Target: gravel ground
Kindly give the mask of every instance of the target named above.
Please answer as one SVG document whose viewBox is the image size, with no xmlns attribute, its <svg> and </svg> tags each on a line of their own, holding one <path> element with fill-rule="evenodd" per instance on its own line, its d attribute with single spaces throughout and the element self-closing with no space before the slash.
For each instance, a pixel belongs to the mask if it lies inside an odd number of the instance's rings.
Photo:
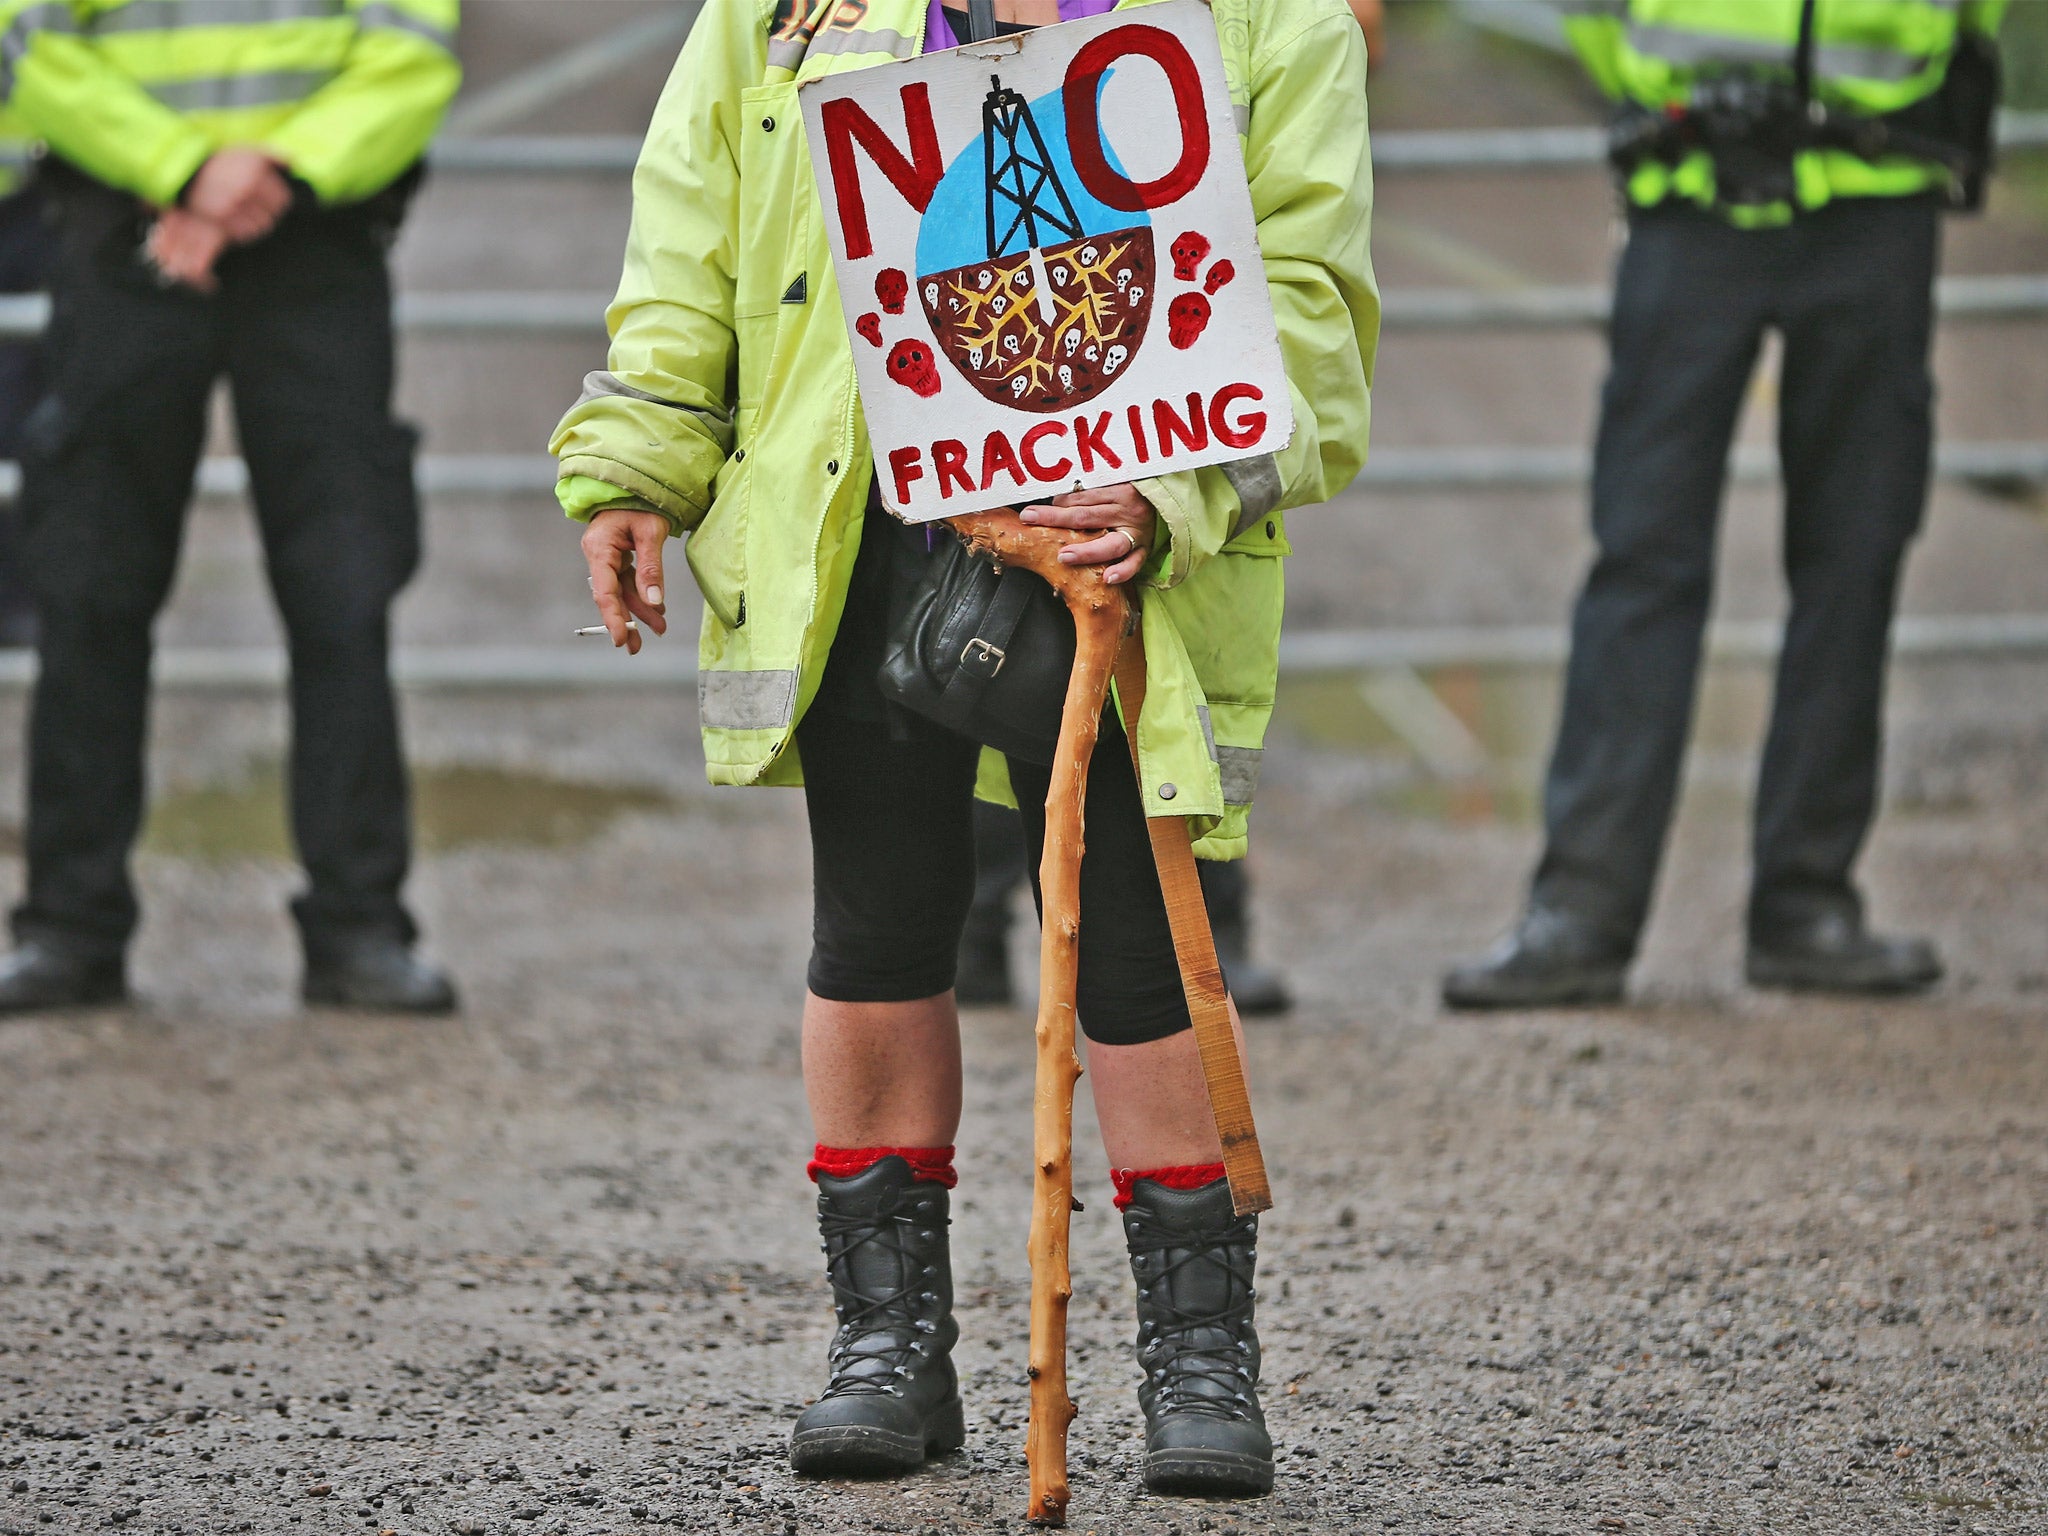
<svg viewBox="0 0 2048 1536">
<path fill-rule="evenodd" d="M 972 1014 L 956 1242 L 970 1445 L 901 1483 L 797 1484 L 781 1458 L 789 1418 L 817 1387 L 831 1316 L 811 1229 L 795 1025 L 807 924 L 800 800 L 704 789 L 688 700 L 655 690 L 583 696 L 419 695 L 408 701 L 426 847 L 414 891 L 434 945 L 465 981 L 466 1012 L 435 1024 L 300 1011 L 274 773 L 286 722 L 274 697 L 170 695 L 160 705 L 135 1008 L 0 1026 L 0 1532 L 274 1533 L 995 1532 L 1021 1527 L 1030 1030 L 1021 1012 Z M 1261 1244 L 1269 1410 L 1283 1456 L 1275 1495 L 1240 1506 L 1149 1498 L 1138 1489 L 1128 1282 L 1083 1083 L 1074 1332 L 1076 1532 L 1153 1533 L 2012 1533 L 2048 1531 L 2048 664 L 1974 661 L 1902 666 L 1895 689 L 1888 810 L 1867 865 L 1879 916 L 1941 936 L 1952 976 L 1932 997 L 1903 1004 L 1790 1002 L 1739 987 L 1745 797 L 1768 680 L 1733 666 L 1714 675 L 1660 908 L 1629 1008 L 1472 1021 L 1439 1014 L 1436 971 L 1509 918 L 1535 845 L 1526 810 L 1557 680 L 1544 670 L 1430 676 L 1490 752 L 1482 781 L 1433 782 L 1342 680 L 1289 690 L 1257 822 L 1263 947 L 1291 973 L 1302 1005 L 1253 1035 L 1255 1095 L 1280 1201 Z M 1354 498 L 1295 521 L 1295 620 L 1310 625 L 1556 622 L 1585 554 L 1576 498 Z M 1387 178 L 1380 257 L 1390 283 L 1596 281 L 1609 247 L 1598 179 Z M 607 287 L 616 272 L 625 184 L 443 179 L 427 195 L 400 259 L 412 287 Z M 1382 355 L 1378 431 L 1383 442 L 1584 441 L 1600 359 L 1593 342 L 1399 338 Z M 572 547 L 540 504 L 436 504 L 430 561 L 399 622 L 411 643 L 564 640 L 582 596 Z M 576 343 L 440 343 L 408 348 L 406 399 L 445 450 L 530 451 L 593 358 Z M 1419 6 L 1396 12 L 1399 67 L 1374 105 L 1379 125 L 1579 120 L 1573 85 L 1433 23 Z M 1906 593 L 1920 613 L 2032 611 L 2048 602 L 2041 506 L 1945 487 Z M 2038 325 L 1958 328 L 1943 338 L 1944 429 L 1957 439 L 2048 436 Z M 259 645 L 275 637 L 244 520 L 202 511 L 164 637 L 172 644 Z M 473 5 L 468 45 L 480 82 L 647 3 Z M 1746 491 L 1731 506 L 1721 614 L 1776 612 L 1771 499 Z M 1955 227 L 1955 271 L 2048 267 L 2048 223 L 2003 192 L 1990 220 Z M 630 132 L 664 72 L 653 59 L 531 128 Z M 19 802 L 18 761 L 0 753 L 0 805 Z M 18 738 L 19 701 L 0 701 L 0 740 Z"/>
<path fill-rule="evenodd" d="M 440 703 L 417 732 L 427 755 L 487 761 L 526 741 L 538 776 L 598 808 L 564 835 L 517 820 L 448 834 L 416 882 L 432 933 L 469 984 L 470 1008 L 449 1024 L 299 1014 L 293 1005 L 283 862 L 233 855 L 234 798 L 190 852 L 142 860 L 153 920 L 138 954 L 138 1008 L 0 1029 L 0 1530 L 517 1532 L 992 1530 L 1020 1523 L 1030 1042 L 1022 1013 L 969 1017 L 970 1101 L 956 1232 L 970 1447 L 901 1484 L 796 1484 L 781 1459 L 788 1419 L 815 1389 L 830 1316 L 808 1220 L 794 1023 L 806 924 L 798 798 L 655 786 L 690 724 L 673 700 L 571 702 Z M 1947 937 L 1957 977 L 1926 1002 L 1794 1004 L 1735 986 L 1739 805 L 1697 794 L 1676 846 L 1666 906 L 1631 1009 L 1471 1022 L 1438 1016 L 1430 983 L 1443 955 L 1484 938 L 1529 857 L 1529 830 L 1496 818 L 1461 825 L 1390 809 L 1395 760 L 1294 744 L 1280 751 L 1261 830 L 1267 946 L 1296 976 L 1302 1008 L 1254 1036 L 1257 1094 L 1281 1200 L 1262 1244 L 1270 1410 L 1284 1459 L 1275 1496 L 1238 1507 L 1156 1499 L 1137 1492 L 1128 1287 L 1084 1095 L 1075 1320 L 1075 1530 L 1160 1532 L 2039 1531 L 2048 1517 L 2048 1364 L 2041 1302 L 2048 1263 L 2047 819 L 2038 793 L 1894 816 L 1871 863 L 1880 908 Z M 270 711 L 181 704 L 165 728 L 261 738 Z M 624 717 L 610 750 L 642 788 L 622 797 L 577 757 L 588 730 Z"/>
</svg>

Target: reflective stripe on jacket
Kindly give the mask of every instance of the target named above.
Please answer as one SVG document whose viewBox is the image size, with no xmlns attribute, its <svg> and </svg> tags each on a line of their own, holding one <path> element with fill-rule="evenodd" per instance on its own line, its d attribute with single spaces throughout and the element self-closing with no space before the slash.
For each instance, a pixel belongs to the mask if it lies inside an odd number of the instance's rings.
<svg viewBox="0 0 2048 1536">
<path fill-rule="evenodd" d="M 1800 30 L 1802 0 L 1564 0 L 1566 35 L 1605 93 L 1657 111 L 1689 104 L 1695 83 L 1713 74 L 1761 69 L 1789 79 Z M 1941 88 L 1959 30 L 1995 32 L 2008 0 L 1816 0 L 1814 82 L 1816 96 L 1834 110 L 1876 115 L 1908 107 Z M 1871 161 L 1839 149 L 1802 152 L 1794 165 L 1799 204 L 1813 209 L 1838 196 L 1912 196 L 1945 183 L 1946 171 L 1904 156 Z M 1648 207 L 1674 195 L 1709 206 L 1716 200 L 1711 156 L 1699 151 L 1675 166 L 1653 161 L 1638 167 L 1627 185 L 1631 201 Z"/>
<path fill-rule="evenodd" d="M 421 157 L 461 79 L 453 48 L 459 0 L 0 0 L 0 102 L 48 143 L 52 151 L 92 177 L 159 205 L 171 204 L 207 157 L 226 144 L 248 144 L 270 151 L 327 203 L 357 202 L 385 188 Z"/>
<path fill-rule="evenodd" d="M 814 35 L 774 0 L 721 0 L 703 11 L 658 107 L 635 177 L 634 219 L 620 291 L 609 313 L 611 358 L 555 432 L 564 509 L 580 518 L 611 504 L 649 505 L 668 516 L 705 598 L 699 695 L 707 768 L 713 783 L 800 783 L 793 728 L 816 691 L 844 604 L 872 472 L 871 453 L 797 96 L 797 81 L 919 54 L 926 0 L 875 0 L 837 8 Z M 1268 457 L 1138 483 L 1160 516 L 1163 546 L 1148 572 L 1142 614 L 1151 681 L 1137 733 L 1150 812 L 1194 816 L 1208 857 L 1239 855 L 1276 685 L 1286 507 L 1327 500 L 1349 484 L 1365 458 L 1379 306 L 1368 253 L 1370 194 L 1363 39 L 1343 0 L 1213 0 L 1298 424 L 1292 443 Z"/>
</svg>

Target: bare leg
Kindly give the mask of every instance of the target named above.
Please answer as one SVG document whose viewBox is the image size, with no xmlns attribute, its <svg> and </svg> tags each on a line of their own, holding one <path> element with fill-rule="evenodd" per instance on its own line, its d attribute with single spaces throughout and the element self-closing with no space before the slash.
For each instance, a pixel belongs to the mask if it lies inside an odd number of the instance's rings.
<svg viewBox="0 0 2048 1536">
<path fill-rule="evenodd" d="M 958 1017 L 951 991 L 925 999 L 893 1003 L 853 1003 L 825 1000 L 807 992 L 803 1022 L 802 1057 L 804 1079 L 817 1141 L 836 1148 L 952 1146 L 959 1126 L 962 1097 Z"/>
<path fill-rule="evenodd" d="M 1222 1150 L 1211 1111 L 1194 1031 L 1188 1030 L 1142 1045 L 1111 1046 L 1090 1042 L 1087 1047 L 1088 1070 L 1105 1148 L 1112 1168 L 1139 1170 L 1220 1163 Z M 1243 1036 L 1234 1001 L 1230 1007 L 1242 1060 Z"/>
</svg>

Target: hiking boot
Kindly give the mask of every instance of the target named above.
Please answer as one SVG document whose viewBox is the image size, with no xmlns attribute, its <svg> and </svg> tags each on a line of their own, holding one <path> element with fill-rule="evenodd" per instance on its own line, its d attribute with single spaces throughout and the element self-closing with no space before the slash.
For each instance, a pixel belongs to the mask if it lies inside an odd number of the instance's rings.
<svg viewBox="0 0 2048 1536">
<path fill-rule="evenodd" d="M 0 1015 L 93 1007 L 120 1003 L 127 997 L 122 956 L 96 955 L 44 940 L 26 939 L 0 961 Z"/>
<path fill-rule="evenodd" d="M 1554 908 L 1531 906 L 1514 930 L 1482 957 L 1457 964 L 1442 979 L 1442 999 L 1452 1009 L 1511 1009 L 1613 1004 L 1621 1001 L 1633 946 L 1618 940 L 1581 916 Z"/>
<path fill-rule="evenodd" d="M 454 1011 L 458 995 L 448 974 L 417 955 L 411 946 L 396 937 L 379 934 L 308 946 L 302 994 L 307 1004 L 379 1012 L 438 1014 Z"/>
<path fill-rule="evenodd" d="M 1156 1493 L 1240 1496 L 1268 1493 L 1273 1485 L 1273 1452 L 1257 1394 L 1261 1355 L 1253 1317 L 1257 1217 L 1234 1215 L 1229 1185 L 1221 1178 L 1196 1190 L 1177 1190 L 1140 1178 L 1123 1217 L 1137 1287 L 1139 1399 L 1146 1425 L 1144 1483 Z"/>
<path fill-rule="evenodd" d="M 1804 917 L 1799 921 L 1766 926 L 1752 922 L 1745 966 L 1747 980 L 1752 987 L 1859 995 L 1907 994 L 1924 990 L 1940 980 L 1944 969 L 1932 941 L 1921 937 L 1891 937 L 1870 933 L 1856 907 L 1840 907 Z"/>
<path fill-rule="evenodd" d="M 949 1190 L 936 1182 L 916 1180 L 906 1159 L 889 1155 L 853 1178 L 817 1175 L 819 1219 L 839 1324 L 829 1351 L 830 1379 L 818 1400 L 799 1417 L 791 1437 L 790 1464 L 800 1474 L 819 1476 L 878 1476 L 915 1469 L 929 1453 L 957 1451 L 965 1442 L 964 1417 L 950 1352 L 956 1341 L 948 1242 Z"/>
</svg>

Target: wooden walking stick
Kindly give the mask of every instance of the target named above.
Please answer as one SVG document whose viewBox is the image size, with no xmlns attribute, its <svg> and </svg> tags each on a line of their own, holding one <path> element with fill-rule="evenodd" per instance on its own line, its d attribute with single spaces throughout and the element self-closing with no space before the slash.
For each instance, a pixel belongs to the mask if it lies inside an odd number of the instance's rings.
<svg viewBox="0 0 2048 1536">
<path fill-rule="evenodd" d="M 1030 1400 L 1027 1449 L 1030 1483 L 1028 1518 L 1036 1524 L 1062 1526 L 1070 1494 L 1067 1476 L 1067 1435 L 1077 1411 L 1068 1393 L 1066 1329 L 1071 1286 L 1069 1242 L 1073 1208 L 1072 1135 L 1074 1089 L 1082 1070 L 1076 1051 L 1076 990 L 1079 958 L 1080 884 L 1087 775 L 1117 653 L 1132 613 L 1123 591 L 1102 581 L 1099 567 L 1062 565 L 1056 556 L 1064 546 L 1099 536 L 1099 532 L 1026 526 L 1014 512 L 1000 511 L 950 519 L 951 525 L 976 549 L 1044 577 L 1066 604 L 1076 624 L 1077 650 L 1063 709 L 1050 791 L 1040 878 L 1043 911 L 1034 1108 L 1034 1197 L 1028 1250 L 1032 1277 L 1029 1356 Z"/>
<path fill-rule="evenodd" d="M 1271 1209 L 1273 1203 L 1252 1113 L 1237 1033 L 1199 879 L 1186 817 L 1147 817 L 1147 825 L 1212 1112 L 1223 1153 L 1223 1161 L 1236 1215 L 1247 1215 Z M 1135 628 L 1120 650 L 1114 672 L 1134 769 L 1142 786 L 1136 725 L 1145 696 L 1146 668 L 1142 631 Z"/>
</svg>

